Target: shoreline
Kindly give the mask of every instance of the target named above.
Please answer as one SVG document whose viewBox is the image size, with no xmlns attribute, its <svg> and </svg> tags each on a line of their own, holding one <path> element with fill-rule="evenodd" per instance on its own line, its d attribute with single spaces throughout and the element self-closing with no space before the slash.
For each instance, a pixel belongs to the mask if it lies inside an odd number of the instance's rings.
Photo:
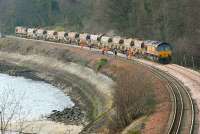
<svg viewBox="0 0 200 134">
<path fill-rule="evenodd" d="M 152 80 L 152 84 L 156 85 L 151 87 L 155 88 L 148 94 L 150 98 L 154 91 L 156 96 L 155 100 L 157 101 L 155 110 L 148 119 L 144 121 L 145 125 L 145 128 L 153 128 L 150 133 L 154 133 L 156 131 L 156 127 L 159 123 L 160 132 L 163 132 L 165 124 L 166 124 L 170 107 L 170 102 L 166 91 L 163 82 L 153 77 L 153 75 L 144 67 L 140 65 L 130 63 L 126 60 L 110 57 L 96 53 L 91 52 L 77 48 L 71 48 L 65 45 L 56 45 L 52 43 L 35 41 L 28 41 L 21 39 L 5 39 L 0 42 L 1 45 L 0 60 L 4 60 L 14 64 L 29 68 L 32 70 L 38 70 L 34 73 L 41 78 L 51 82 L 53 86 L 54 84 L 59 85 L 64 92 L 72 98 L 74 98 L 79 102 L 81 107 L 87 112 L 87 116 L 89 120 L 89 124 L 88 124 L 83 128 L 81 133 L 98 132 L 107 132 L 110 128 L 109 127 L 110 119 L 110 115 L 113 115 L 112 102 L 113 104 L 113 91 L 117 88 L 113 86 L 113 82 L 115 85 L 115 78 L 118 78 L 117 74 L 123 70 L 128 73 L 137 71 L 145 73 L 145 76 Z M 108 64 L 103 67 L 99 72 L 96 72 L 96 65 L 101 58 L 105 58 L 109 60 Z M 66 91 L 63 83 L 68 83 L 72 89 Z M 133 125 L 133 129 L 140 131 L 140 129 Z M 161 109 L 166 109 L 164 113 Z M 74 92 L 69 94 L 71 90 Z M 162 117 L 162 121 L 158 119 Z"/>
<path fill-rule="evenodd" d="M 60 111 L 53 110 L 51 114 L 44 117 L 44 120 L 49 121 L 51 121 L 59 123 L 63 123 L 66 125 L 83 125 L 83 126 L 87 124 L 85 112 L 81 107 L 80 100 L 78 100 L 75 96 L 77 95 L 69 91 L 69 93 L 65 92 L 65 90 L 68 86 L 69 88 L 69 83 L 67 83 L 64 85 L 59 84 L 52 81 L 50 81 L 44 78 L 42 78 L 37 74 L 40 73 L 40 72 L 29 69 L 28 68 L 12 64 L 4 61 L 0 61 L 0 73 L 10 75 L 8 76 L 23 77 L 26 79 L 30 79 L 34 81 L 41 81 L 52 85 L 56 87 L 62 91 L 66 96 L 69 96 L 72 101 L 75 105 L 71 108 L 65 108 L 64 110 Z M 68 121 L 65 115 L 68 115 L 69 119 Z M 76 113 L 77 111 L 77 115 L 73 115 L 74 111 Z M 68 113 L 71 113 L 70 112 L 72 113 L 71 116 Z M 67 114 L 67 110 L 68 112 Z M 56 113 L 58 114 L 55 114 Z"/>
</svg>

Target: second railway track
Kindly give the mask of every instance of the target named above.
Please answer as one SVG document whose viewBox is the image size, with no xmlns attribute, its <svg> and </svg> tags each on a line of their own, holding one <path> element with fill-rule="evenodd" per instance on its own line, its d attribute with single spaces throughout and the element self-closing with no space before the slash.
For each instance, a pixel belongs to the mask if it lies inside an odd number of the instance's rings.
<svg viewBox="0 0 200 134">
<path fill-rule="evenodd" d="M 190 94 L 185 86 L 181 85 L 183 84 L 181 83 L 172 76 L 171 75 L 159 70 L 152 67 L 149 68 L 151 68 L 151 72 L 161 79 L 166 80 L 169 86 L 171 91 L 172 97 L 174 104 L 172 107 L 172 117 L 169 123 L 169 125 L 168 129 L 166 133 L 169 134 L 193 134 L 194 124 L 195 113 L 193 101 Z"/>
</svg>

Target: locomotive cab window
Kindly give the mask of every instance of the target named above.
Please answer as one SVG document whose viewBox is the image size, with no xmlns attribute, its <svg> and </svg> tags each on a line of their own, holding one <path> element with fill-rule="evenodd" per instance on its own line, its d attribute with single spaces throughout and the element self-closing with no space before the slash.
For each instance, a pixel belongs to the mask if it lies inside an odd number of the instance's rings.
<svg viewBox="0 0 200 134">
<path fill-rule="evenodd" d="M 161 44 L 163 45 L 159 45 L 157 49 L 157 51 L 171 51 L 171 48 L 169 44 Z"/>
</svg>

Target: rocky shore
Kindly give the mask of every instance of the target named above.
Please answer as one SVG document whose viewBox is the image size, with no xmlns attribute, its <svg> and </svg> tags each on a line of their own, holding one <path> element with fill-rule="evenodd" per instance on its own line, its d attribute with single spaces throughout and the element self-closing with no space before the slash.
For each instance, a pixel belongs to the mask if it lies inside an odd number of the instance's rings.
<svg viewBox="0 0 200 134">
<path fill-rule="evenodd" d="M 67 125 L 82 125 L 86 123 L 86 112 L 80 108 L 80 101 L 75 97 L 76 95 L 72 93 L 69 93 L 68 91 L 67 95 L 69 95 L 71 94 L 71 98 L 72 100 L 75 104 L 75 106 L 71 108 L 66 108 L 62 111 L 53 110 L 52 113 L 52 114 L 46 116 L 46 119 L 52 121 L 66 124 Z M 67 87 L 71 86 L 71 84 L 69 83 L 62 84 L 57 81 L 52 80 L 52 81 L 49 80 L 41 77 L 37 75 L 41 73 L 33 70 L 31 70 L 25 67 L 14 65 L 14 64 L 3 61 L 0 61 L 0 73 L 9 74 L 7 75 L 14 76 L 19 76 L 23 77 L 37 81 L 44 81 L 47 83 L 49 83 L 63 90 Z"/>
<path fill-rule="evenodd" d="M 8 63 L 4 61 L 0 61 L 0 73 L 4 73 L 9 75 L 12 76 L 21 76 L 26 78 L 31 79 L 35 81 L 45 81 L 45 80 L 41 78 L 36 75 L 36 71 L 34 71 L 24 67 L 14 65 L 10 63 Z"/>
<path fill-rule="evenodd" d="M 80 108 L 75 106 L 76 107 L 68 108 L 67 108 L 62 111 L 53 110 L 51 115 L 47 116 L 47 119 L 57 122 L 61 122 L 68 125 L 70 124 L 74 125 L 74 123 L 77 125 L 83 124 L 84 122 L 84 120 L 83 120 L 85 116 L 85 115 L 81 110 Z"/>
</svg>

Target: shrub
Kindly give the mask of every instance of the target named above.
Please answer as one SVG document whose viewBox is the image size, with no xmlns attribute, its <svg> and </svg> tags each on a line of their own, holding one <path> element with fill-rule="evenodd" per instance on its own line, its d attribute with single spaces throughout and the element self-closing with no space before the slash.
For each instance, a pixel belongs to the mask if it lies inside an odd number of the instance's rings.
<svg viewBox="0 0 200 134">
<path fill-rule="evenodd" d="M 129 131 L 128 134 L 141 134 L 141 132 L 140 131 L 136 131 L 132 130 L 134 131 Z"/>
<path fill-rule="evenodd" d="M 97 62 L 96 67 L 97 72 L 98 71 L 109 62 L 108 61 L 106 58 L 102 58 Z"/>
<path fill-rule="evenodd" d="M 115 89 L 116 89 L 113 96 L 114 96 L 114 98 L 115 116 L 111 119 L 113 120 L 111 124 L 110 129 L 118 131 L 123 129 L 132 123 L 132 121 L 144 115 L 146 115 L 150 114 L 153 110 L 155 106 L 155 102 L 153 90 L 152 91 L 153 86 L 151 82 L 150 78 L 145 77 L 145 72 L 139 69 L 130 72 L 124 71 L 123 70 L 118 74 L 117 79 L 117 85 Z"/>
</svg>

